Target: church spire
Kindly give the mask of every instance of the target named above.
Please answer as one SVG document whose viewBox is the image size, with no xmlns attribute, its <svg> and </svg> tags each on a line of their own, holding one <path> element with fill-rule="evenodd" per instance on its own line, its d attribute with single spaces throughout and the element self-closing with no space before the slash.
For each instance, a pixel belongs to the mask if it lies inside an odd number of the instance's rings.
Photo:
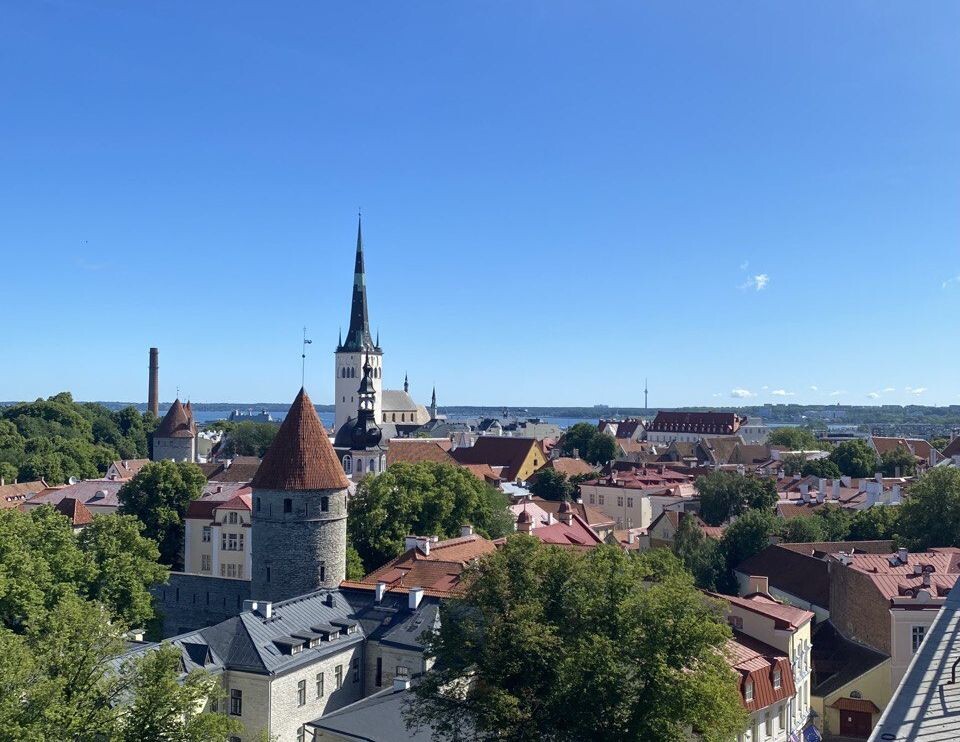
<svg viewBox="0 0 960 742">
<path fill-rule="evenodd" d="M 409 387 L 408 376 L 405 372 L 404 385 L 403 389 L 405 393 L 409 393 Z"/>
<path fill-rule="evenodd" d="M 375 346 L 372 340 L 370 332 L 365 287 L 365 274 L 361 219 L 358 214 L 358 225 L 355 266 L 350 321 L 345 343 L 341 345 L 341 350 L 349 352 L 357 352 L 374 350 Z"/>
</svg>

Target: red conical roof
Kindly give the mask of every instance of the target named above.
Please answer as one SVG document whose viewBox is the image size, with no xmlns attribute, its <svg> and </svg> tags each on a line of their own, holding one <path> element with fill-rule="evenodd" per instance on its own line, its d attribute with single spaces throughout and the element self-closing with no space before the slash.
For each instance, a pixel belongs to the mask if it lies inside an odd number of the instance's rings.
<svg viewBox="0 0 960 742">
<path fill-rule="evenodd" d="M 168 438 L 175 438 L 194 437 L 195 433 L 192 417 L 192 412 L 189 408 L 189 402 L 186 408 L 177 398 L 169 409 L 155 432 L 155 437 Z"/>
<path fill-rule="evenodd" d="M 267 451 L 251 483 L 252 488 L 280 490 L 303 490 L 346 489 L 349 484 L 324 428 L 307 393 L 301 388 L 270 447 Z"/>
</svg>

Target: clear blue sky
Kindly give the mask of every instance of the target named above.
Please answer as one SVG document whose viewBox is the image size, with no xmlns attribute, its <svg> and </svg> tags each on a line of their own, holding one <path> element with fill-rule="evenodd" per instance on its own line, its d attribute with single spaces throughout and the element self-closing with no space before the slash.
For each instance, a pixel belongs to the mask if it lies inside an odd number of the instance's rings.
<svg viewBox="0 0 960 742">
<path fill-rule="evenodd" d="M 332 402 L 333 348 L 348 315 L 357 206 L 363 206 L 371 319 L 385 349 L 385 383 L 398 388 L 406 370 L 420 402 L 435 382 L 441 403 L 642 405 L 643 377 L 650 377 L 651 405 L 727 405 L 741 402 L 960 403 L 960 210 L 960 4 L 953 2 L 393 2 L 365 3 L 1 1 L 0 8 L 0 243 L 6 316 L 0 347 L 0 399 L 32 398 L 70 388 L 79 399 L 144 399 L 148 346 L 161 348 L 161 397 L 171 399 L 177 386 L 195 400 L 290 401 L 300 384 L 299 345 L 303 324 L 312 338 L 306 384 L 316 402 Z"/>
</svg>

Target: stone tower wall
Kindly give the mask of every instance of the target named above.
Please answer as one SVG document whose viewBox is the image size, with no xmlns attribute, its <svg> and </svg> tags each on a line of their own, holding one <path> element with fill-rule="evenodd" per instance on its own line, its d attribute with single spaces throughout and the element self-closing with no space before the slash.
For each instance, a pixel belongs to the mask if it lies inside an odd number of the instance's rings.
<svg viewBox="0 0 960 742">
<path fill-rule="evenodd" d="M 279 601 L 323 588 L 335 588 L 345 579 L 347 499 L 346 490 L 284 491 L 255 489 L 252 496 L 252 581 L 251 596 L 255 599 Z M 284 513 L 284 500 L 290 500 L 292 512 Z M 322 497 L 328 497 L 328 511 L 322 511 Z M 323 580 L 320 571 L 321 563 L 324 567 Z"/>
<path fill-rule="evenodd" d="M 168 460 L 196 462 L 196 441 L 193 437 L 173 438 L 154 437 L 153 442 L 153 461 L 160 461 Z"/>
</svg>

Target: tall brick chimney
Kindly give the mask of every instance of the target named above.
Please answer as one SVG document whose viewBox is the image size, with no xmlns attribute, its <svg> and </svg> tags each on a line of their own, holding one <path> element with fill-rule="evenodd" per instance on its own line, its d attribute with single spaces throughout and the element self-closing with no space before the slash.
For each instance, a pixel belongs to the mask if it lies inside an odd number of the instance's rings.
<svg viewBox="0 0 960 742">
<path fill-rule="evenodd" d="M 149 375 L 148 398 L 148 411 L 152 412 L 154 416 L 159 416 L 159 387 L 158 372 L 159 368 L 158 363 L 158 348 L 151 347 L 149 353 Z"/>
</svg>

